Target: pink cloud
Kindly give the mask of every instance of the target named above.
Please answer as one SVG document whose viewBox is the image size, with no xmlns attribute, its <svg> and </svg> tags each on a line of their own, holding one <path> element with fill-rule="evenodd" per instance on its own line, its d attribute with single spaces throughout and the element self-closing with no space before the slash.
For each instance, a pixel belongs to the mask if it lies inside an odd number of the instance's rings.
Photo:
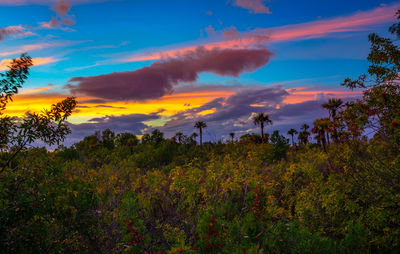
<svg viewBox="0 0 400 254">
<path fill-rule="evenodd" d="M 196 47 L 201 46 L 207 49 L 219 48 L 223 49 L 236 48 L 234 49 L 249 48 L 254 48 L 269 43 L 273 43 L 285 41 L 306 40 L 308 39 L 317 38 L 339 33 L 357 31 L 370 30 L 373 25 L 388 23 L 395 20 L 395 11 L 400 8 L 400 3 L 388 6 L 383 6 L 367 11 L 358 12 L 352 15 L 322 20 L 318 20 L 299 24 L 288 25 L 265 29 L 256 29 L 252 31 L 244 33 L 240 33 L 236 28 L 232 27 L 228 30 L 223 32 L 222 40 L 208 43 L 195 43 L 191 46 L 181 47 L 170 49 L 166 49 L 154 50 L 150 52 L 136 53 L 126 58 L 119 60 L 123 62 L 153 60 L 169 57 L 173 57 L 195 49 Z"/>
<path fill-rule="evenodd" d="M 63 25 L 70 26 L 75 24 L 75 22 L 74 17 L 68 14 L 71 8 L 71 1 L 63 0 L 58 0 L 53 6 L 51 9 L 55 12 L 57 16 L 52 18 L 51 20 L 47 22 L 43 22 L 39 23 L 42 28 L 52 29 L 53 28 L 58 28 Z"/>
<path fill-rule="evenodd" d="M 65 17 L 70 10 L 71 9 L 70 2 L 71 1 L 60 0 L 56 2 L 56 4 L 50 9 L 56 12 L 58 16 L 62 18 Z"/>
<path fill-rule="evenodd" d="M 56 0 L 0 0 L 0 5 L 25 5 L 29 4 L 44 5 L 53 5 L 55 1 Z M 70 0 L 69 2 L 72 4 L 87 4 L 94 3 L 112 1 L 110 0 Z"/>
<path fill-rule="evenodd" d="M 18 26 L 11 26 L 0 28 L 0 41 L 5 39 L 3 38 L 11 36 L 18 37 L 24 37 L 32 35 L 34 35 L 34 33 L 27 30 L 27 28 L 21 25 L 16 25 Z"/>
<path fill-rule="evenodd" d="M 52 57 L 40 57 L 38 58 L 34 58 L 32 59 L 33 63 L 34 66 L 38 66 L 47 64 L 57 62 L 60 60 Z M 10 64 L 12 60 L 10 59 L 4 59 L 0 61 L 0 71 L 4 71 L 9 69 L 8 67 Z"/>
<path fill-rule="evenodd" d="M 212 37 L 216 36 L 216 32 L 213 26 L 211 25 L 209 25 L 209 26 L 205 28 L 205 32 L 207 33 L 208 37 Z"/>
<path fill-rule="evenodd" d="M 249 13 L 260 14 L 271 14 L 271 13 L 270 9 L 266 6 L 264 5 L 263 0 L 235 0 L 234 3 L 235 6 L 238 6 L 249 10 Z"/>
<path fill-rule="evenodd" d="M 200 73 L 207 72 L 222 76 L 237 76 L 244 72 L 251 72 L 267 64 L 272 53 L 265 49 L 218 49 L 208 50 L 204 48 L 198 48 L 178 57 L 156 61 L 149 66 L 133 71 L 129 71 L 89 77 L 75 77 L 69 81 L 78 85 L 67 85 L 67 87 L 72 93 L 112 100 L 128 100 L 141 101 L 149 99 L 153 99 L 161 97 L 172 92 L 174 87 L 180 82 L 192 82 L 196 81 Z"/>
<path fill-rule="evenodd" d="M 32 44 L 24 45 L 20 47 L 11 49 L 11 50 L 0 52 L 0 57 L 4 57 L 12 55 L 20 54 L 26 52 L 31 52 L 37 50 L 43 49 L 45 48 L 59 46 L 64 45 L 60 43 L 39 43 L 37 44 Z"/>
</svg>

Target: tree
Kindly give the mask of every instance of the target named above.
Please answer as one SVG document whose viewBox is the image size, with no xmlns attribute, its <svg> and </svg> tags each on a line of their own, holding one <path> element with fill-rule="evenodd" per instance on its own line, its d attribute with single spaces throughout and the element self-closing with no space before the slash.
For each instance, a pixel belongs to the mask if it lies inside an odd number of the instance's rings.
<svg viewBox="0 0 400 254">
<path fill-rule="evenodd" d="M 255 125 L 259 125 L 261 130 L 262 143 L 263 141 L 264 143 L 264 125 L 272 125 L 272 120 L 270 120 L 269 115 L 262 112 L 253 116 L 252 119 Z"/>
<path fill-rule="evenodd" d="M 308 143 L 308 139 L 310 135 L 309 131 L 308 133 L 309 125 L 305 124 L 304 123 L 301 127 L 301 131 L 302 130 L 298 135 L 298 138 L 299 142 L 300 142 L 306 145 Z"/>
<path fill-rule="evenodd" d="M 202 121 L 197 121 L 199 122 L 196 122 L 194 126 L 195 128 L 199 129 L 200 145 L 201 147 L 202 145 L 202 133 L 203 129 L 207 127 L 206 123 Z"/>
<path fill-rule="evenodd" d="M 4 111 L 14 95 L 18 93 L 18 88 L 21 88 L 29 74 L 29 68 L 33 65 L 32 60 L 27 54 L 22 54 L 20 58 L 12 61 L 9 67 L 10 69 L 3 74 L 0 74 L 1 79 L 0 82 L 0 150 L 9 152 L 8 158 L 2 163 L 0 172 L 2 172 L 8 167 L 10 163 L 27 145 L 37 141 L 41 141 L 48 145 L 53 145 L 58 144 L 63 141 L 70 130 L 65 122 L 67 118 L 71 115 L 76 106 L 76 101 L 74 97 L 69 97 L 61 102 L 52 105 L 51 110 L 45 110 L 40 113 L 32 113 L 28 112 L 24 118 L 17 119 L 4 115 Z"/>
<path fill-rule="evenodd" d="M 232 132 L 230 133 L 229 134 L 229 135 L 231 138 L 232 143 L 234 143 L 234 138 L 235 134 L 236 133 Z"/>
<path fill-rule="evenodd" d="M 288 139 L 287 139 L 282 135 L 280 134 L 278 130 L 276 130 L 272 133 L 271 138 L 271 142 L 274 148 L 274 158 L 275 160 L 279 160 L 286 157 L 286 153 L 288 148 Z"/>
<path fill-rule="evenodd" d="M 294 135 L 299 133 L 297 132 L 298 131 L 292 128 L 286 133 L 289 135 L 291 135 L 292 141 L 292 145 L 294 146 L 295 145 L 294 142 Z"/>
<path fill-rule="evenodd" d="M 182 141 L 184 137 L 183 133 L 181 132 L 177 132 L 175 135 L 176 140 L 180 143 L 182 143 Z"/>
<path fill-rule="evenodd" d="M 128 147 L 132 147 L 138 145 L 139 141 L 135 134 L 129 133 L 120 133 L 118 134 L 117 134 L 115 139 L 115 143 L 117 147 L 121 147 L 125 146 Z"/>
<path fill-rule="evenodd" d="M 366 128 L 373 131 L 377 137 L 390 143 L 400 144 L 400 86 L 399 82 L 400 64 L 400 48 L 397 43 L 400 38 L 400 23 L 392 25 L 389 29 L 389 32 L 396 37 L 397 41 L 387 38 L 382 37 L 374 33 L 370 34 L 368 38 L 371 44 L 371 50 L 367 59 L 370 64 L 368 70 L 368 74 L 364 74 L 355 80 L 348 78 L 341 84 L 351 89 L 359 88 L 364 89 L 362 100 L 346 103 L 345 110 L 341 110 L 340 119 L 347 128 L 347 132 L 355 138 L 361 135 Z M 396 14 L 398 19 L 400 19 L 400 9 Z"/>
<path fill-rule="evenodd" d="M 27 79 L 29 74 L 29 69 L 33 64 L 31 57 L 26 54 L 22 54 L 19 59 L 13 59 L 9 66 L 9 70 L 5 73 L 1 73 L 0 76 L 2 78 L 0 81 L 0 115 L 3 115 L 3 112 L 6 108 L 7 103 L 12 100 L 12 96 L 18 93 L 18 89 L 21 88 Z"/>
<path fill-rule="evenodd" d="M 301 130 L 304 131 L 309 131 L 307 130 L 311 127 L 307 124 L 305 123 L 301 126 Z"/>
<path fill-rule="evenodd" d="M 336 122 L 336 118 L 337 110 L 343 105 L 343 101 L 340 99 L 330 98 L 327 103 L 322 104 L 322 107 L 328 110 L 329 112 L 329 114 L 332 124 L 331 123 L 332 129 L 332 137 L 335 144 L 339 143 L 338 142 L 338 137 L 337 130 L 335 122 Z M 329 143 L 329 135 L 328 137 L 328 145 Z"/>
<path fill-rule="evenodd" d="M 157 145 L 161 144 L 164 140 L 164 134 L 160 131 L 157 129 L 154 130 L 150 133 L 152 134 L 145 134 L 143 135 L 141 140 L 142 142 L 142 144 L 150 144 Z"/>
<path fill-rule="evenodd" d="M 115 144 L 115 133 L 109 129 L 107 129 L 102 132 L 102 138 L 101 138 L 103 145 L 103 147 L 107 148 L 108 150 L 112 150 L 114 148 Z"/>
<path fill-rule="evenodd" d="M 343 101 L 341 99 L 331 98 L 330 98 L 327 103 L 322 104 L 322 107 L 328 110 L 329 112 L 330 118 L 333 120 L 335 118 L 337 110 L 343 105 Z"/>
<path fill-rule="evenodd" d="M 326 141 L 325 134 L 327 134 L 326 131 L 329 127 L 330 122 L 328 118 L 322 118 L 314 121 L 314 126 L 312 130 L 313 133 L 317 134 L 317 139 L 322 142 L 322 144 L 324 152 L 326 152 Z"/>
<path fill-rule="evenodd" d="M 189 139 L 193 140 L 194 144 L 196 144 L 196 139 L 198 136 L 199 135 L 195 132 L 194 132 L 190 135 Z"/>
</svg>

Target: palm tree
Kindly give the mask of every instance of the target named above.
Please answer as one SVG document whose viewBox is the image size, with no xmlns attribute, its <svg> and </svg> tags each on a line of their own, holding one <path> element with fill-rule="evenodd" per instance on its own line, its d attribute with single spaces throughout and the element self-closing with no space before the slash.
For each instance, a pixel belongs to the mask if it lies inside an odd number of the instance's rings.
<svg viewBox="0 0 400 254">
<path fill-rule="evenodd" d="M 230 138 L 231 136 L 232 142 L 233 143 L 234 142 L 234 138 L 235 134 L 236 133 L 233 132 L 229 133 Z"/>
<path fill-rule="evenodd" d="M 322 118 L 314 121 L 314 126 L 312 130 L 312 132 L 317 134 L 317 139 L 322 142 L 322 144 L 324 152 L 326 152 L 326 139 L 325 134 L 327 134 L 326 131 L 329 127 L 330 122 L 329 118 Z"/>
<path fill-rule="evenodd" d="M 309 125 L 308 125 L 304 123 L 301 127 L 302 132 L 303 131 L 307 131 L 309 129 Z"/>
<path fill-rule="evenodd" d="M 206 128 L 207 127 L 206 123 L 202 121 L 199 121 L 195 123 L 194 127 L 198 129 L 199 129 L 200 142 L 200 146 L 202 146 L 202 132 L 203 128 Z"/>
<path fill-rule="evenodd" d="M 269 115 L 261 112 L 253 116 L 252 119 L 255 125 L 260 125 L 261 130 L 261 134 L 262 142 L 264 142 L 264 124 L 268 125 L 272 125 L 272 120 L 270 120 Z"/>
<path fill-rule="evenodd" d="M 181 132 L 177 132 L 175 135 L 175 138 L 179 141 L 177 142 L 182 143 L 183 135 L 183 133 Z"/>
<path fill-rule="evenodd" d="M 309 127 L 310 126 L 304 123 L 301 127 L 300 129 L 303 131 L 299 132 L 298 136 L 298 140 L 302 143 L 306 145 L 308 143 L 308 139 L 310 135 L 310 133 L 308 131 Z"/>
<path fill-rule="evenodd" d="M 294 147 L 294 135 L 299 133 L 297 132 L 298 131 L 292 128 L 286 133 L 289 135 L 291 135 L 292 139 L 292 144 Z"/>
<path fill-rule="evenodd" d="M 322 104 L 322 107 L 328 110 L 332 122 L 336 121 L 335 120 L 336 114 L 338 109 L 342 106 L 343 102 L 341 99 L 340 99 L 330 98 L 327 103 Z M 338 142 L 338 137 L 337 130 L 334 126 L 332 129 L 333 133 L 332 137 L 336 145 Z M 328 144 L 329 142 L 329 135 L 328 137 Z"/>
<path fill-rule="evenodd" d="M 341 99 L 330 98 L 327 103 L 322 104 L 322 107 L 328 110 L 329 112 L 329 114 L 332 119 L 333 120 L 336 115 L 338 109 L 342 106 L 343 102 Z"/>
</svg>

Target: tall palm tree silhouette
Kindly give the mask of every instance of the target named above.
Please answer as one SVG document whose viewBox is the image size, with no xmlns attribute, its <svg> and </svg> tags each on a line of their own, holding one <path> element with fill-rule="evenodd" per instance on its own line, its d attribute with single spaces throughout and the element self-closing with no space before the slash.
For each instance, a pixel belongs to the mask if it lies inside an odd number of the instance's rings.
<svg viewBox="0 0 400 254">
<path fill-rule="evenodd" d="M 335 119 L 337 111 L 342 105 L 343 103 L 344 102 L 340 99 L 330 98 L 327 103 L 322 104 L 322 107 L 328 110 L 329 111 L 329 115 L 332 122 L 332 123 L 335 122 Z M 333 135 L 332 133 L 332 137 L 334 142 L 336 145 L 338 142 L 338 137 L 337 130 L 334 126 L 332 129 Z M 329 142 L 329 135 L 328 137 L 328 144 Z"/>
<path fill-rule="evenodd" d="M 310 135 L 309 131 L 308 133 L 309 125 L 305 124 L 304 123 L 301 127 L 301 131 L 298 136 L 299 142 L 300 140 L 303 144 L 307 144 L 308 143 L 308 139 Z"/>
<path fill-rule="evenodd" d="M 333 119 L 336 115 L 338 109 L 342 106 L 343 102 L 341 99 L 330 98 L 327 103 L 322 104 L 322 107 L 328 110 L 331 118 Z"/>
<path fill-rule="evenodd" d="M 261 129 L 261 134 L 262 142 L 264 142 L 264 125 L 272 125 L 272 120 L 270 120 L 269 115 L 262 112 L 255 115 L 254 115 L 252 119 L 255 125 L 259 125 Z"/>
<path fill-rule="evenodd" d="M 183 135 L 183 133 L 181 132 L 177 132 L 175 135 L 175 137 L 178 141 L 178 143 L 182 143 Z"/>
<path fill-rule="evenodd" d="M 301 130 L 304 131 L 309 131 L 307 130 L 311 127 L 310 126 L 304 123 L 301 127 Z"/>
<path fill-rule="evenodd" d="M 234 141 L 234 138 L 235 134 L 236 133 L 232 132 L 230 133 L 229 134 L 231 138 L 233 144 Z"/>
<path fill-rule="evenodd" d="M 292 128 L 286 133 L 289 135 L 291 135 L 292 140 L 292 144 L 294 147 L 294 135 L 298 133 L 297 130 L 296 130 Z"/>
<path fill-rule="evenodd" d="M 326 139 L 325 134 L 327 134 L 326 131 L 329 127 L 329 124 L 330 122 L 328 118 L 323 118 L 315 120 L 313 124 L 315 126 L 312 128 L 312 132 L 318 135 L 318 139 L 321 140 L 324 152 L 326 152 Z"/>
<path fill-rule="evenodd" d="M 206 123 L 202 121 L 199 121 L 195 123 L 194 127 L 198 129 L 199 129 L 200 142 L 200 146 L 202 146 L 202 133 L 203 129 L 207 127 Z"/>
</svg>

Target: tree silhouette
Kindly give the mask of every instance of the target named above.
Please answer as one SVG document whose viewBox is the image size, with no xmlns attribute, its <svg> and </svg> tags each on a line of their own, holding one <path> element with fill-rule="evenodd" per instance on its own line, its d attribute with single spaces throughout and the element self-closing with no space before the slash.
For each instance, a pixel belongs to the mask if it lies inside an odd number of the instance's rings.
<svg viewBox="0 0 400 254">
<path fill-rule="evenodd" d="M 234 142 L 234 138 L 235 134 L 236 133 L 232 132 L 230 133 L 229 134 L 230 138 L 231 136 L 232 144 Z"/>
<path fill-rule="evenodd" d="M 323 145 L 324 152 L 326 152 L 326 139 L 325 134 L 327 134 L 326 131 L 329 127 L 330 122 L 329 119 L 330 118 L 323 118 L 315 120 L 313 124 L 314 126 L 312 130 L 313 133 L 317 134 L 317 139 L 322 142 L 322 147 Z"/>
<path fill-rule="evenodd" d="M 1 165 L 0 174 L 4 171 L 22 150 L 28 145 L 39 140 L 50 146 L 57 144 L 65 140 L 66 135 L 70 133 L 66 120 L 72 113 L 75 108 L 77 103 L 74 97 L 68 97 L 64 100 L 53 105 L 49 110 L 45 110 L 40 113 L 34 113 L 28 112 L 25 117 L 19 120 L 3 114 L 7 105 L 14 95 L 18 93 L 18 88 L 21 88 L 29 74 L 29 68 L 33 65 L 31 57 L 23 53 L 20 58 L 13 60 L 9 66 L 9 70 L 0 74 L 0 151 L 7 151 L 11 152 L 10 157 Z"/>
<path fill-rule="evenodd" d="M 338 142 L 338 138 L 337 129 L 334 124 L 336 119 L 337 111 L 343 104 L 343 101 L 340 99 L 330 98 L 327 103 L 322 104 L 322 107 L 328 110 L 330 118 L 333 124 L 332 131 L 332 137 L 335 144 L 339 143 Z M 329 143 L 329 135 L 328 137 L 328 145 Z"/>
<path fill-rule="evenodd" d="M 195 143 L 196 141 L 197 136 L 198 138 L 198 134 L 195 132 L 193 132 L 190 137 Z"/>
<path fill-rule="evenodd" d="M 306 145 L 308 143 L 308 139 L 310 135 L 309 131 L 308 133 L 309 125 L 305 124 L 304 123 L 301 127 L 301 131 L 298 136 L 299 141 L 302 141 L 300 142 Z"/>
<path fill-rule="evenodd" d="M 307 130 L 311 127 L 310 126 L 304 123 L 301 127 L 301 130 L 304 131 L 309 131 Z"/>
<path fill-rule="evenodd" d="M 182 143 L 182 141 L 184 136 L 182 132 L 177 132 L 175 135 L 175 137 L 178 142 L 178 143 Z"/>
<path fill-rule="evenodd" d="M 269 115 L 262 112 L 255 115 L 254 115 L 252 119 L 255 125 L 259 125 L 261 129 L 261 132 L 262 142 L 264 142 L 264 125 L 272 125 L 272 120 L 270 120 Z"/>
<path fill-rule="evenodd" d="M 338 109 L 342 106 L 343 102 L 341 99 L 340 99 L 333 98 L 329 99 L 327 103 L 322 104 L 322 107 L 328 110 L 329 112 L 330 118 L 333 119 L 336 115 Z"/>
<path fill-rule="evenodd" d="M 294 135 L 299 133 L 297 132 L 298 131 L 292 128 L 286 133 L 289 135 L 291 135 L 292 140 L 292 144 L 294 147 Z"/>
<path fill-rule="evenodd" d="M 206 123 L 202 121 L 197 121 L 199 122 L 196 122 L 194 126 L 195 128 L 199 129 L 200 145 L 201 147 L 202 145 L 202 133 L 203 129 L 207 127 Z"/>
</svg>

